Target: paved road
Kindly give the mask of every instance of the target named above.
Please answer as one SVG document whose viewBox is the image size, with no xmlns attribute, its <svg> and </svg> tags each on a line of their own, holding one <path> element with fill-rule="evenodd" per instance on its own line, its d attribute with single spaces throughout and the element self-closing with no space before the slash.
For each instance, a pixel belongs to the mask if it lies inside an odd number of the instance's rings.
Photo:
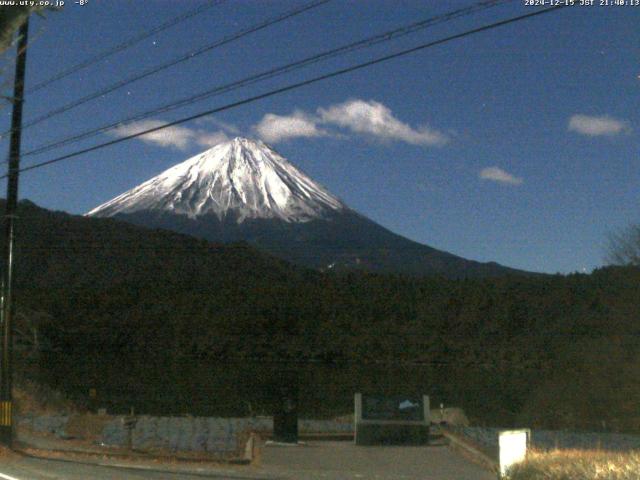
<svg viewBox="0 0 640 480">
<path fill-rule="evenodd" d="M 495 475 L 472 463 L 446 446 L 392 446 L 366 447 L 356 446 L 350 442 L 310 442 L 304 446 L 266 446 L 263 451 L 261 462 L 263 471 L 292 480 L 345 480 L 354 479 L 377 480 L 495 480 Z"/>
<path fill-rule="evenodd" d="M 162 480 L 196 480 L 206 478 L 220 480 L 276 480 L 274 477 L 260 474 L 251 467 L 225 468 L 218 468 L 214 470 L 202 468 L 199 472 L 195 468 L 190 472 L 180 472 L 177 466 L 148 465 L 149 469 L 111 467 L 85 464 L 63 461 L 35 459 L 31 458 L 10 459 L 0 458 L 0 480 Z"/>
<path fill-rule="evenodd" d="M 147 470 L 117 467 L 118 461 L 111 461 L 112 467 L 69 462 L 12 456 L 0 458 L 0 480 L 158 480 L 162 479 L 179 480 L 192 480 L 200 478 L 208 478 L 222 480 L 348 480 L 353 479 L 376 480 L 495 480 L 495 475 L 471 463 L 445 446 L 413 447 L 357 447 L 349 442 L 311 442 L 302 446 L 265 446 L 259 464 L 255 467 L 227 467 L 183 466 L 168 464 L 149 464 Z"/>
</svg>

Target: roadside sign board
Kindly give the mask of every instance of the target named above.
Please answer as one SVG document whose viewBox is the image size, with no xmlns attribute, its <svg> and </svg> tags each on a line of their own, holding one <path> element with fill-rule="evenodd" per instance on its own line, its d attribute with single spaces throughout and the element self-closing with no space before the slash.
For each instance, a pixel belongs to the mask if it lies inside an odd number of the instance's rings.
<svg viewBox="0 0 640 480">
<path fill-rule="evenodd" d="M 430 416 L 429 397 L 425 395 L 385 396 L 356 393 L 354 400 L 355 436 L 354 440 L 357 445 L 402 444 L 427 444 L 429 440 Z"/>
<path fill-rule="evenodd" d="M 424 421 L 423 398 L 416 396 L 397 396 L 393 397 L 373 396 L 362 396 L 362 418 L 365 420 L 395 420 Z"/>
</svg>

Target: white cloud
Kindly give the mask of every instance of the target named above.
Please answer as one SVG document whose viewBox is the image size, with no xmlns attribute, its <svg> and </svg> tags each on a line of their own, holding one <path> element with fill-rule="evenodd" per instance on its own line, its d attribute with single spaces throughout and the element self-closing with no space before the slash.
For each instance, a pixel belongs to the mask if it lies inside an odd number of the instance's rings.
<svg viewBox="0 0 640 480">
<path fill-rule="evenodd" d="M 201 125 L 213 125 L 228 134 L 235 135 L 240 135 L 241 133 L 240 129 L 235 125 L 231 123 L 223 121 L 211 116 L 207 116 L 196 120 L 196 124 Z"/>
<path fill-rule="evenodd" d="M 523 179 L 521 177 L 517 177 L 499 168 L 499 167 L 494 166 L 482 169 L 479 175 L 481 179 L 493 181 L 500 183 L 512 185 L 520 185 L 523 183 Z"/>
<path fill-rule="evenodd" d="M 416 145 L 437 146 L 443 145 L 448 142 L 448 137 L 442 133 L 425 125 L 414 128 L 396 118 L 388 107 L 379 102 L 355 99 L 340 104 L 318 109 L 318 114 L 322 122 L 349 129 L 354 132 L 369 135 L 386 140 L 397 140 Z"/>
<path fill-rule="evenodd" d="M 210 148 L 216 145 L 230 140 L 229 136 L 223 131 L 211 132 L 212 133 L 200 131 L 196 133 L 195 138 L 196 143 L 201 146 Z"/>
<path fill-rule="evenodd" d="M 629 131 L 630 128 L 627 122 L 607 116 L 592 116 L 577 114 L 571 117 L 567 128 L 571 131 L 590 136 L 612 136 Z"/>
<path fill-rule="evenodd" d="M 172 147 L 180 149 L 186 149 L 193 137 L 193 133 L 190 129 L 179 126 L 172 126 L 143 135 L 138 138 L 142 141 L 164 147 Z M 146 130 L 162 126 L 168 123 L 157 120 L 142 120 L 144 121 L 133 122 L 119 127 L 110 132 L 113 136 L 123 137 L 139 133 Z"/>
<path fill-rule="evenodd" d="M 260 137 L 264 140 L 270 143 L 275 143 L 297 137 L 317 137 L 327 135 L 327 133 L 317 127 L 316 119 L 300 111 L 294 111 L 292 115 L 282 116 L 270 113 L 266 114 L 258 124 L 254 128 Z"/>
<path fill-rule="evenodd" d="M 138 139 L 144 142 L 158 146 L 176 148 L 181 150 L 185 150 L 192 146 L 196 145 L 200 147 L 210 147 L 230 139 L 223 131 L 212 132 L 179 126 L 171 126 L 156 131 L 141 135 Z M 124 137 L 142 132 L 150 129 L 167 125 L 168 122 L 157 120 L 145 120 L 134 122 L 118 127 L 109 133 L 117 137 Z"/>
<path fill-rule="evenodd" d="M 396 140 L 416 145 L 435 146 L 441 146 L 448 142 L 449 138 L 444 134 L 425 125 L 414 128 L 395 117 L 389 108 L 379 102 L 355 99 L 339 104 L 331 105 L 326 108 L 318 108 L 315 115 L 298 110 L 289 115 L 266 114 L 258 124 L 253 127 L 259 136 L 264 140 L 271 143 L 275 143 L 297 137 L 317 137 L 324 136 L 341 137 L 342 135 L 334 129 L 330 131 L 320 127 L 335 127 L 348 130 L 354 133 L 368 135 L 383 140 Z"/>
</svg>

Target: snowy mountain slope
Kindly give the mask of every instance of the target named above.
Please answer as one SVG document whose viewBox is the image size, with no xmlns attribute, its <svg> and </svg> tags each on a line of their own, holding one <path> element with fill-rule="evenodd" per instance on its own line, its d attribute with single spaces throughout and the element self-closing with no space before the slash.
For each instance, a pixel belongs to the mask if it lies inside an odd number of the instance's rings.
<svg viewBox="0 0 640 480">
<path fill-rule="evenodd" d="M 130 214 L 140 211 L 168 212 L 193 218 L 213 214 L 221 221 L 230 217 L 239 224 L 246 219 L 273 218 L 289 222 L 305 222 L 345 208 L 342 202 L 297 169 L 275 151 L 261 142 L 238 137 L 229 142 L 220 144 L 165 171 L 155 177 L 88 212 L 88 216 L 113 216 L 119 214 Z"/>
<path fill-rule="evenodd" d="M 237 138 L 229 142 L 218 145 L 181 163 L 89 212 L 88 216 L 115 217 L 141 226 L 171 230 L 217 242 L 247 242 L 267 252 L 293 263 L 320 269 L 362 269 L 371 271 L 400 273 L 420 276 L 437 274 L 452 277 L 481 277 L 523 273 L 491 262 L 485 263 L 472 261 L 410 240 L 392 232 L 353 210 L 301 172 L 263 142 Z"/>
</svg>

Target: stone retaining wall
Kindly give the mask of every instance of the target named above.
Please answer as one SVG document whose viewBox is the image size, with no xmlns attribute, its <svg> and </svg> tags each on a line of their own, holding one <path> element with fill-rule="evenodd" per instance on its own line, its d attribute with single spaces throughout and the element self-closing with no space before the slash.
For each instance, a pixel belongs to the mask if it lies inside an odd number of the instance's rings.
<svg viewBox="0 0 640 480">
<path fill-rule="evenodd" d="M 239 443 L 245 441 L 249 432 L 273 432 L 273 421 L 271 417 L 235 418 L 195 417 L 156 417 L 143 415 L 136 417 L 137 422 L 132 431 L 132 448 L 144 450 L 157 449 L 172 451 L 183 451 L 217 453 L 229 453 L 244 447 Z M 68 427 L 72 417 L 68 415 L 44 415 L 40 416 L 26 416 L 18 419 L 18 427 L 26 427 L 36 432 L 52 434 L 60 438 L 68 438 Z M 123 416 L 108 416 L 96 442 L 109 446 L 127 446 L 128 435 Z M 353 431 L 352 422 L 329 420 L 299 419 L 299 429 L 300 433 L 348 433 Z"/>
<path fill-rule="evenodd" d="M 67 435 L 65 430 L 70 418 L 70 415 L 41 415 L 37 416 L 29 415 L 28 416 L 18 417 L 16 421 L 18 428 L 22 427 L 26 427 L 36 432 L 52 434 L 58 437 L 63 438 Z"/>
</svg>

